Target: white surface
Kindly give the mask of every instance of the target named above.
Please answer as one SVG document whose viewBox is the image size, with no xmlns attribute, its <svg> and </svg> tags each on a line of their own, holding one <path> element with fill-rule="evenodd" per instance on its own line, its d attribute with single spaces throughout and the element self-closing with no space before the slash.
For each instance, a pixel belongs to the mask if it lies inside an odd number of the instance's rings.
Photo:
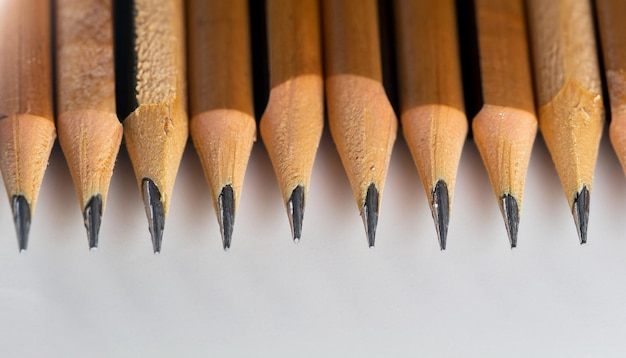
<svg viewBox="0 0 626 358">
<path fill-rule="evenodd" d="M 591 201 L 589 244 L 581 247 L 559 182 L 543 140 L 537 139 L 527 178 L 518 249 L 509 250 L 505 229 L 482 162 L 472 140 L 466 143 L 459 170 L 447 251 L 439 252 L 434 227 L 418 175 L 404 141 L 400 138 L 394 149 L 382 205 L 376 248 L 369 251 L 356 205 L 330 136 L 325 132 L 316 162 L 305 218 L 303 240 L 298 246 L 291 242 L 289 227 L 269 159 L 260 142 L 255 145 L 247 173 L 231 251 L 223 252 L 207 186 L 195 153 L 188 147 L 181 166 L 166 227 L 162 255 L 153 256 L 143 208 L 127 154 L 122 152 L 113 178 L 98 251 L 90 253 L 70 176 L 59 147 L 54 148 L 33 223 L 28 253 L 19 255 L 8 200 L 0 199 L 0 357 L 204 357 L 208 356 L 265 357 L 416 356 L 476 357 L 579 356 L 622 356 L 626 351 L 626 232 L 624 225 L 626 182 L 606 135 L 602 142 Z"/>
</svg>

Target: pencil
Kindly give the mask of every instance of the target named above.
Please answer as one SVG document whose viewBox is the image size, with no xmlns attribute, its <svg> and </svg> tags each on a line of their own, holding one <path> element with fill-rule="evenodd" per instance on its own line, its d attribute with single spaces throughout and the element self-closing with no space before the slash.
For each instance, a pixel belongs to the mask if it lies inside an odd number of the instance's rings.
<svg viewBox="0 0 626 358">
<path fill-rule="evenodd" d="M 223 1 L 219 0 L 193 0 L 188 2 L 188 16 L 190 107 L 191 112 L 190 131 L 213 196 L 213 201 L 220 228 L 224 250 L 228 250 L 231 244 L 234 220 L 240 197 L 246 168 L 256 134 L 256 124 L 253 111 L 251 60 L 248 18 L 248 5 L 246 0 Z"/>
<path fill-rule="evenodd" d="M 53 115 L 52 92 L 52 77 L 50 25 L 51 10 L 49 1 L 25 0 L 4 2 L 0 9 L 0 166 L 4 183 L 11 203 L 20 253 L 27 249 L 30 226 L 47 163 L 56 135 Z"/>
<path fill-rule="evenodd" d="M 268 0 L 267 5 L 268 51 L 269 59 L 270 91 L 268 104 L 260 123 L 261 134 L 273 165 L 287 212 L 294 242 L 299 242 L 302 232 L 302 225 L 305 205 L 313 165 L 323 128 L 323 84 L 321 58 L 321 34 L 319 4 L 318 0 Z"/>
<path fill-rule="evenodd" d="M 381 198 L 391 153 L 397 130 L 397 120 L 383 87 L 376 0 L 324 0 L 323 5 L 323 26 L 326 79 L 326 98 L 330 130 L 351 186 L 363 220 L 369 247 L 374 247 Z"/>
<path fill-rule="evenodd" d="M 597 12 L 598 24 L 602 48 L 604 66 L 610 102 L 611 121 L 609 128 L 609 133 L 612 144 L 626 174 L 626 68 L 626 39 L 624 35 L 626 28 L 623 17 L 626 12 L 626 2 L 618 0 L 596 0 L 595 4 Z"/>
<path fill-rule="evenodd" d="M 561 182 L 563 190 L 573 215 L 581 245 L 586 242 L 589 212 L 589 205 L 593 176 L 604 120 L 604 111 L 601 94 L 601 86 L 591 8 L 589 2 L 576 0 L 543 1 L 539 0 L 531 0 L 527 3 L 528 9 L 537 102 L 540 129 L 551 155 Z"/>
<path fill-rule="evenodd" d="M 118 0 L 115 4 L 116 28 L 116 84 L 120 87 L 117 92 L 118 115 L 123 121 L 125 142 L 143 198 L 155 253 L 160 253 L 164 224 L 167 215 L 172 191 L 176 175 L 188 136 L 187 101 L 186 94 L 183 11 L 182 0 Z"/>
<path fill-rule="evenodd" d="M 493 189 L 503 217 L 511 248 L 516 247 L 525 178 L 537 129 L 527 40 L 526 32 L 524 5 L 522 0 L 501 1 L 497 0 L 475 0 L 475 7 L 480 75 L 479 91 L 482 95 L 482 105 L 472 122 L 473 136 L 489 175 Z"/>
<path fill-rule="evenodd" d="M 445 250 L 457 170 L 462 150 L 468 131 L 468 125 L 465 113 L 457 33 L 455 6 L 454 0 L 431 1 L 395 0 L 394 11 L 396 23 L 396 40 L 401 117 L 403 134 L 418 169 L 431 210 L 441 251 Z"/>
<path fill-rule="evenodd" d="M 113 46 L 112 5 L 111 1 L 76 0 L 57 0 L 56 5 L 56 42 L 57 128 L 60 144 L 65 155 L 76 189 L 88 237 L 89 248 L 93 250 L 98 247 L 98 237 L 102 215 L 105 208 L 108 189 L 114 165 L 122 138 L 122 126 L 116 115 Z"/>
</svg>

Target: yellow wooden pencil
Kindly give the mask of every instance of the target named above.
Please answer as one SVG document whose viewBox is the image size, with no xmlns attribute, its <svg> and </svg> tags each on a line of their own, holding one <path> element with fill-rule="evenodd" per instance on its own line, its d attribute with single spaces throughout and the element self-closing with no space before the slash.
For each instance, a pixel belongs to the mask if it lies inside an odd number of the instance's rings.
<svg viewBox="0 0 626 358">
<path fill-rule="evenodd" d="M 175 179 L 188 136 L 188 123 L 187 112 L 184 17 L 182 0 L 139 0 L 129 1 L 119 0 L 116 4 L 116 33 L 118 66 L 116 66 L 118 91 L 118 114 L 123 121 L 125 142 L 143 198 L 155 254 L 160 252 L 165 219 L 167 215 Z"/>
<path fill-rule="evenodd" d="M 52 63 L 51 59 L 50 22 L 51 15 L 50 2 L 34 0 L 3 1 L 0 6 L 0 165 L 4 182 L 11 204 L 17 232 L 19 251 L 27 250 L 29 230 L 39 191 L 56 134 L 53 116 L 52 93 Z"/>
<path fill-rule="evenodd" d="M 503 216 L 511 248 L 517 247 L 518 226 L 521 210 L 525 178 L 537 129 L 537 120 L 535 114 L 524 7 L 523 0 L 502 1 L 498 0 L 475 0 L 478 51 L 480 68 L 480 85 L 482 96 L 482 107 L 472 122 L 473 136 L 489 175 L 496 198 Z"/>
<path fill-rule="evenodd" d="M 256 134 L 256 124 L 253 111 L 251 63 L 247 0 L 224 1 L 220 0 L 190 0 L 188 4 L 189 72 L 191 115 L 190 129 L 193 140 L 203 166 L 204 172 L 212 192 L 214 204 L 220 226 L 224 250 L 228 249 L 231 243 L 235 213 L 238 206 L 246 168 Z"/>
<path fill-rule="evenodd" d="M 396 27 L 396 41 L 398 68 L 398 76 L 403 134 L 420 174 L 423 186 L 430 205 L 441 250 L 446 249 L 446 241 L 458 166 L 462 150 L 468 131 L 468 123 L 465 115 L 454 0 L 428 1 L 396 0 L 394 4 Z"/>
<path fill-rule="evenodd" d="M 529 0 L 527 4 L 529 19 L 539 120 L 539 126 L 555 165 L 567 200 L 573 214 L 579 238 L 581 244 L 586 243 L 589 211 L 589 205 L 593 176 L 604 120 L 604 110 L 601 94 L 601 81 L 598 67 L 597 52 L 590 2 L 575 0 L 557 0 L 553 1 Z"/>
<path fill-rule="evenodd" d="M 321 49 L 320 4 L 317 0 L 268 0 L 267 6 L 268 45 L 270 84 L 269 101 L 260 124 L 261 133 L 273 165 L 287 211 L 291 227 L 293 241 L 298 242 L 301 237 L 304 210 L 313 164 L 323 128 L 323 87 Z"/>
<path fill-rule="evenodd" d="M 114 165 L 122 138 L 122 126 L 116 115 L 113 45 L 112 1 L 74 0 L 57 0 L 56 5 L 56 37 L 57 109 L 58 113 L 57 128 L 60 143 L 66 158 L 76 189 L 87 232 L 90 250 L 98 247 L 98 236 L 102 215 L 105 208 L 108 189 Z"/>
<path fill-rule="evenodd" d="M 330 130 L 349 180 L 364 223 L 369 247 L 373 247 L 375 243 L 375 235 L 381 199 L 390 158 L 397 131 L 397 119 L 385 92 L 382 82 L 382 75 L 377 7 L 376 0 L 324 0 L 323 5 L 323 29 L 325 50 L 326 96 Z"/>
</svg>

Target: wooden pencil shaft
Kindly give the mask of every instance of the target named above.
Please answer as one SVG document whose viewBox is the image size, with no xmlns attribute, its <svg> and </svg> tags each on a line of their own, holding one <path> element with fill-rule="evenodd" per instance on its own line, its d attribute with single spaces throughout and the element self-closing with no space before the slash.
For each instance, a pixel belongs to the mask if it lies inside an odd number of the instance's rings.
<svg viewBox="0 0 626 358">
<path fill-rule="evenodd" d="M 116 67 L 116 82 L 119 89 L 117 99 L 120 117 L 123 122 L 129 114 L 141 105 L 160 105 L 165 104 L 175 107 L 179 111 L 186 107 L 185 50 L 185 35 L 183 23 L 183 5 L 181 0 L 116 0 L 114 4 L 115 17 Z"/>
<path fill-rule="evenodd" d="M 531 42 L 535 66 L 537 105 L 541 107 L 555 98 L 568 80 L 572 80 L 588 91 L 598 95 L 602 92 L 598 69 L 597 50 L 592 16 L 589 2 L 574 0 L 543 1 L 539 0 L 528 0 L 527 5 L 529 13 L 530 32 L 533 38 Z"/>
<path fill-rule="evenodd" d="M 475 0 L 478 31 L 478 42 L 480 57 L 480 72 L 483 98 L 484 104 L 514 108 L 534 113 L 534 103 L 526 32 L 524 5 L 522 0 L 503 1 L 499 0 Z"/>
<path fill-rule="evenodd" d="M 59 115 L 68 111 L 86 109 L 116 114 L 115 96 L 115 83 L 113 45 L 112 0 L 97 1 L 87 0 L 59 0 L 55 2 L 57 19 L 56 24 L 57 88 L 56 97 Z"/>
<path fill-rule="evenodd" d="M 22 113 L 26 113 L 53 121 L 52 90 L 51 44 L 50 2 L 34 0 L 4 1 L 0 10 L 2 20 L 0 24 L 0 43 L 3 49 L 0 54 L 0 117 L 6 117 Z"/>
<path fill-rule="evenodd" d="M 309 74 L 321 75 L 321 34 L 319 8 L 319 2 L 315 0 L 298 1 L 292 0 L 267 0 L 268 53 L 269 57 L 270 81 L 270 88 L 275 87 L 297 76 Z"/>
<path fill-rule="evenodd" d="M 443 105 L 464 111 L 455 9 L 455 0 L 430 1 L 426 0 L 395 0 L 395 6 L 398 58 L 398 66 L 401 106 L 402 111 L 421 105 Z"/>
<path fill-rule="evenodd" d="M 328 77 L 338 74 L 349 74 L 363 76 L 382 83 L 382 71 L 377 9 L 376 0 L 346 0 L 334 1 L 324 0 L 324 32 L 329 35 L 325 37 L 325 48 L 327 57 L 325 70 Z"/>
<path fill-rule="evenodd" d="M 244 0 L 224 1 L 208 1 L 194 0 L 188 2 L 187 8 L 189 17 L 188 32 L 189 46 L 189 78 L 190 112 L 192 116 L 202 112 L 217 109 L 232 109 L 253 115 L 251 54 L 249 32 L 248 2 Z"/>
<path fill-rule="evenodd" d="M 602 44 L 604 65 L 609 93 L 611 106 L 611 111 L 613 115 L 622 116 L 626 113 L 626 38 L 623 33 L 626 33 L 626 23 L 623 18 L 626 13 L 626 2 L 618 0 L 595 0 L 596 7 L 601 40 Z"/>
</svg>

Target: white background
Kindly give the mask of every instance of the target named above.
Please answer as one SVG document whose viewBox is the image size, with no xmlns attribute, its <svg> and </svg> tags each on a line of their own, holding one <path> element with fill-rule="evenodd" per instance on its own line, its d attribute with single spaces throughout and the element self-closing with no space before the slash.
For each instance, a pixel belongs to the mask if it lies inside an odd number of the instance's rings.
<svg viewBox="0 0 626 358">
<path fill-rule="evenodd" d="M 478 151 L 471 139 L 466 142 L 460 166 L 446 252 L 439 252 L 434 226 L 417 171 L 404 141 L 399 138 L 394 149 L 382 204 L 376 248 L 369 251 L 353 196 L 330 136 L 325 131 L 314 168 L 301 244 L 291 243 L 289 225 L 267 153 L 260 142 L 255 145 L 248 168 L 231 251 L 223 252 L 217 223 L 199 161 L 191 145 L 186 150 L 175 187 L 161 255 L 153 256 L 143 207 L 126 151 L 121 152 L 113 179 L 97 252 L 90 252 L 70 175 L 59 147 L 55 146 L 34 217 L 28 253 L 18 254 L 9 200 L 0 200 L 0 357 L 204 357 L 209 356 L 258 357 L 423 356 L 468 357 L 587 356 L 623 356 L 626 351 L 626 181 L 605 133 L 601 146 L 591 200 L 589 244 L 580 247 L 571 214 L 546 147 L 538 136 L 527 177 L 518 248 L 510 251 L 503 222 Z"/>
</svg>

